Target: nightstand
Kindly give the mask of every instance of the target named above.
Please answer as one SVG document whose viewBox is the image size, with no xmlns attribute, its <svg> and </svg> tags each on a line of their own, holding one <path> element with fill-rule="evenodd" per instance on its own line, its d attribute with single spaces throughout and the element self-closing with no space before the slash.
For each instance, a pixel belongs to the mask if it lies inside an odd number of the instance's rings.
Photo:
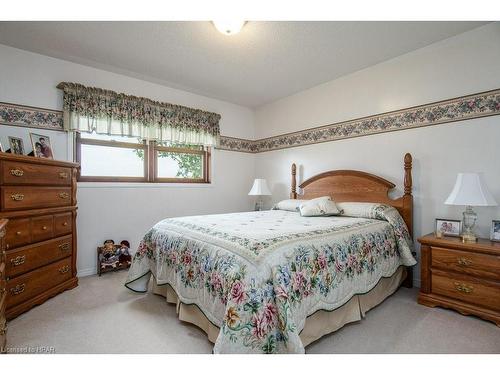
<svg viewBox="0 0 500 375">
<path fill-rule="evenodd" d="M 454 309 L 465 315 L 475 315 L 494 322 L 500 327 L 500 243 L 480 238 L 476 243 L 462 243 L 461 238 L 451 237 L 438 238 L 433 234 L 429 234 L 418 239 L 421 245 L 421 287 L 417 303 L 431 307 L 437 306 Z"/>
</svg>

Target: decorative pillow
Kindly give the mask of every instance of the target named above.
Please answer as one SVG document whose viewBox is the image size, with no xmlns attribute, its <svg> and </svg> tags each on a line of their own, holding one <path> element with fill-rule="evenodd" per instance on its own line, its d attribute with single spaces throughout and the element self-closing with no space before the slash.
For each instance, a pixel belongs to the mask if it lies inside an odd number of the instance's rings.
<svg viewBox="0 0 500 375">
<path fill-rule="evenodd" d="M 316 198 L 305 202 L 300 205 L 299 208 L 301 216 L 331 216 L 338 215 L 342 214 L 342 211 L 338 209 L 334 201 L 328 196 L 323 196 L 325 197 Z"/>
<path fill-rule="evenodd" d="M 299 207 L 301 203 L 307 202 L 307 200 L 291 199 L 286 199 L 288 200 L 283 200 L 274 205 L 272 209 L 276 210 L 295 211 L 293 212 L 299 211 Z"/>
</svg>

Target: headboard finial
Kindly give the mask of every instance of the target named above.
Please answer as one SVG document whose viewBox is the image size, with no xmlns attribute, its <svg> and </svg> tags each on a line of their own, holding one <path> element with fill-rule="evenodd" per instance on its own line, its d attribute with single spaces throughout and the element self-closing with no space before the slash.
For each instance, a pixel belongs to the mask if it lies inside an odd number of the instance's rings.
<svg viewBox="0 0 500 375">
<path fill-rule="evenodd" d="M 291 181 L 291 190 L 290 197 L 291 199 L 295 199 L 297 198 L 296 187 L 296 165 L 297 164 L 293 163 L 291 169 L 292 178 Z"/>
<path fill-rule="evenodd" d="M 404 157 L 404 168 L 405 172 L 404 181 L 404 191 L 405 195 L 411 195 L 412 193 L 412 172 L 411 174 L 412 168 L 412 157 L 410 153 L 406 153 Z"/>
</svg>

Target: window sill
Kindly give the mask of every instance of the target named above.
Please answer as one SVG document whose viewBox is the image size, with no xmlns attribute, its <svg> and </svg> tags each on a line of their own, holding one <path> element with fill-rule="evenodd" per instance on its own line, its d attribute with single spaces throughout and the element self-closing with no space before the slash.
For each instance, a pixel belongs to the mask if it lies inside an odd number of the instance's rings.
<svg viewBox="0 0 500 375">
<path fill-rule="evenodd" d="M 195 188 L 212 188 L 214 183 L 159 183 L 137 182 L 77 182 L 78 189 L 95 188 L 186 188 L 190 189 Z"/>
</svg>

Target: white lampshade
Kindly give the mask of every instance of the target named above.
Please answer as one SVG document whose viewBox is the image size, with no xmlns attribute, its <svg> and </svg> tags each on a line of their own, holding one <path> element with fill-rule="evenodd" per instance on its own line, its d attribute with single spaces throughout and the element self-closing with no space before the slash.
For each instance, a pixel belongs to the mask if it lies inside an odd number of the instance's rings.
<svg viewBox="0 0 500 375">
<path fill-rule="evenodd" d="M 496 206 L 497 203 L 489 191 L 487 187 L 482 174 L 480 173 L 459 173 L 457 176 L 456 182 L 454 187 L 448 198 L 446 199 L 445 204 L 450 205 L 475 206 Z"/>
<path fill-rule="evenodd" d="M 267 183 L 265 179 L 255 179 L 252 187 L 248 195 L 256 196 L 271 195 L 271 193 L 267 185 Z"/>
</svg>

